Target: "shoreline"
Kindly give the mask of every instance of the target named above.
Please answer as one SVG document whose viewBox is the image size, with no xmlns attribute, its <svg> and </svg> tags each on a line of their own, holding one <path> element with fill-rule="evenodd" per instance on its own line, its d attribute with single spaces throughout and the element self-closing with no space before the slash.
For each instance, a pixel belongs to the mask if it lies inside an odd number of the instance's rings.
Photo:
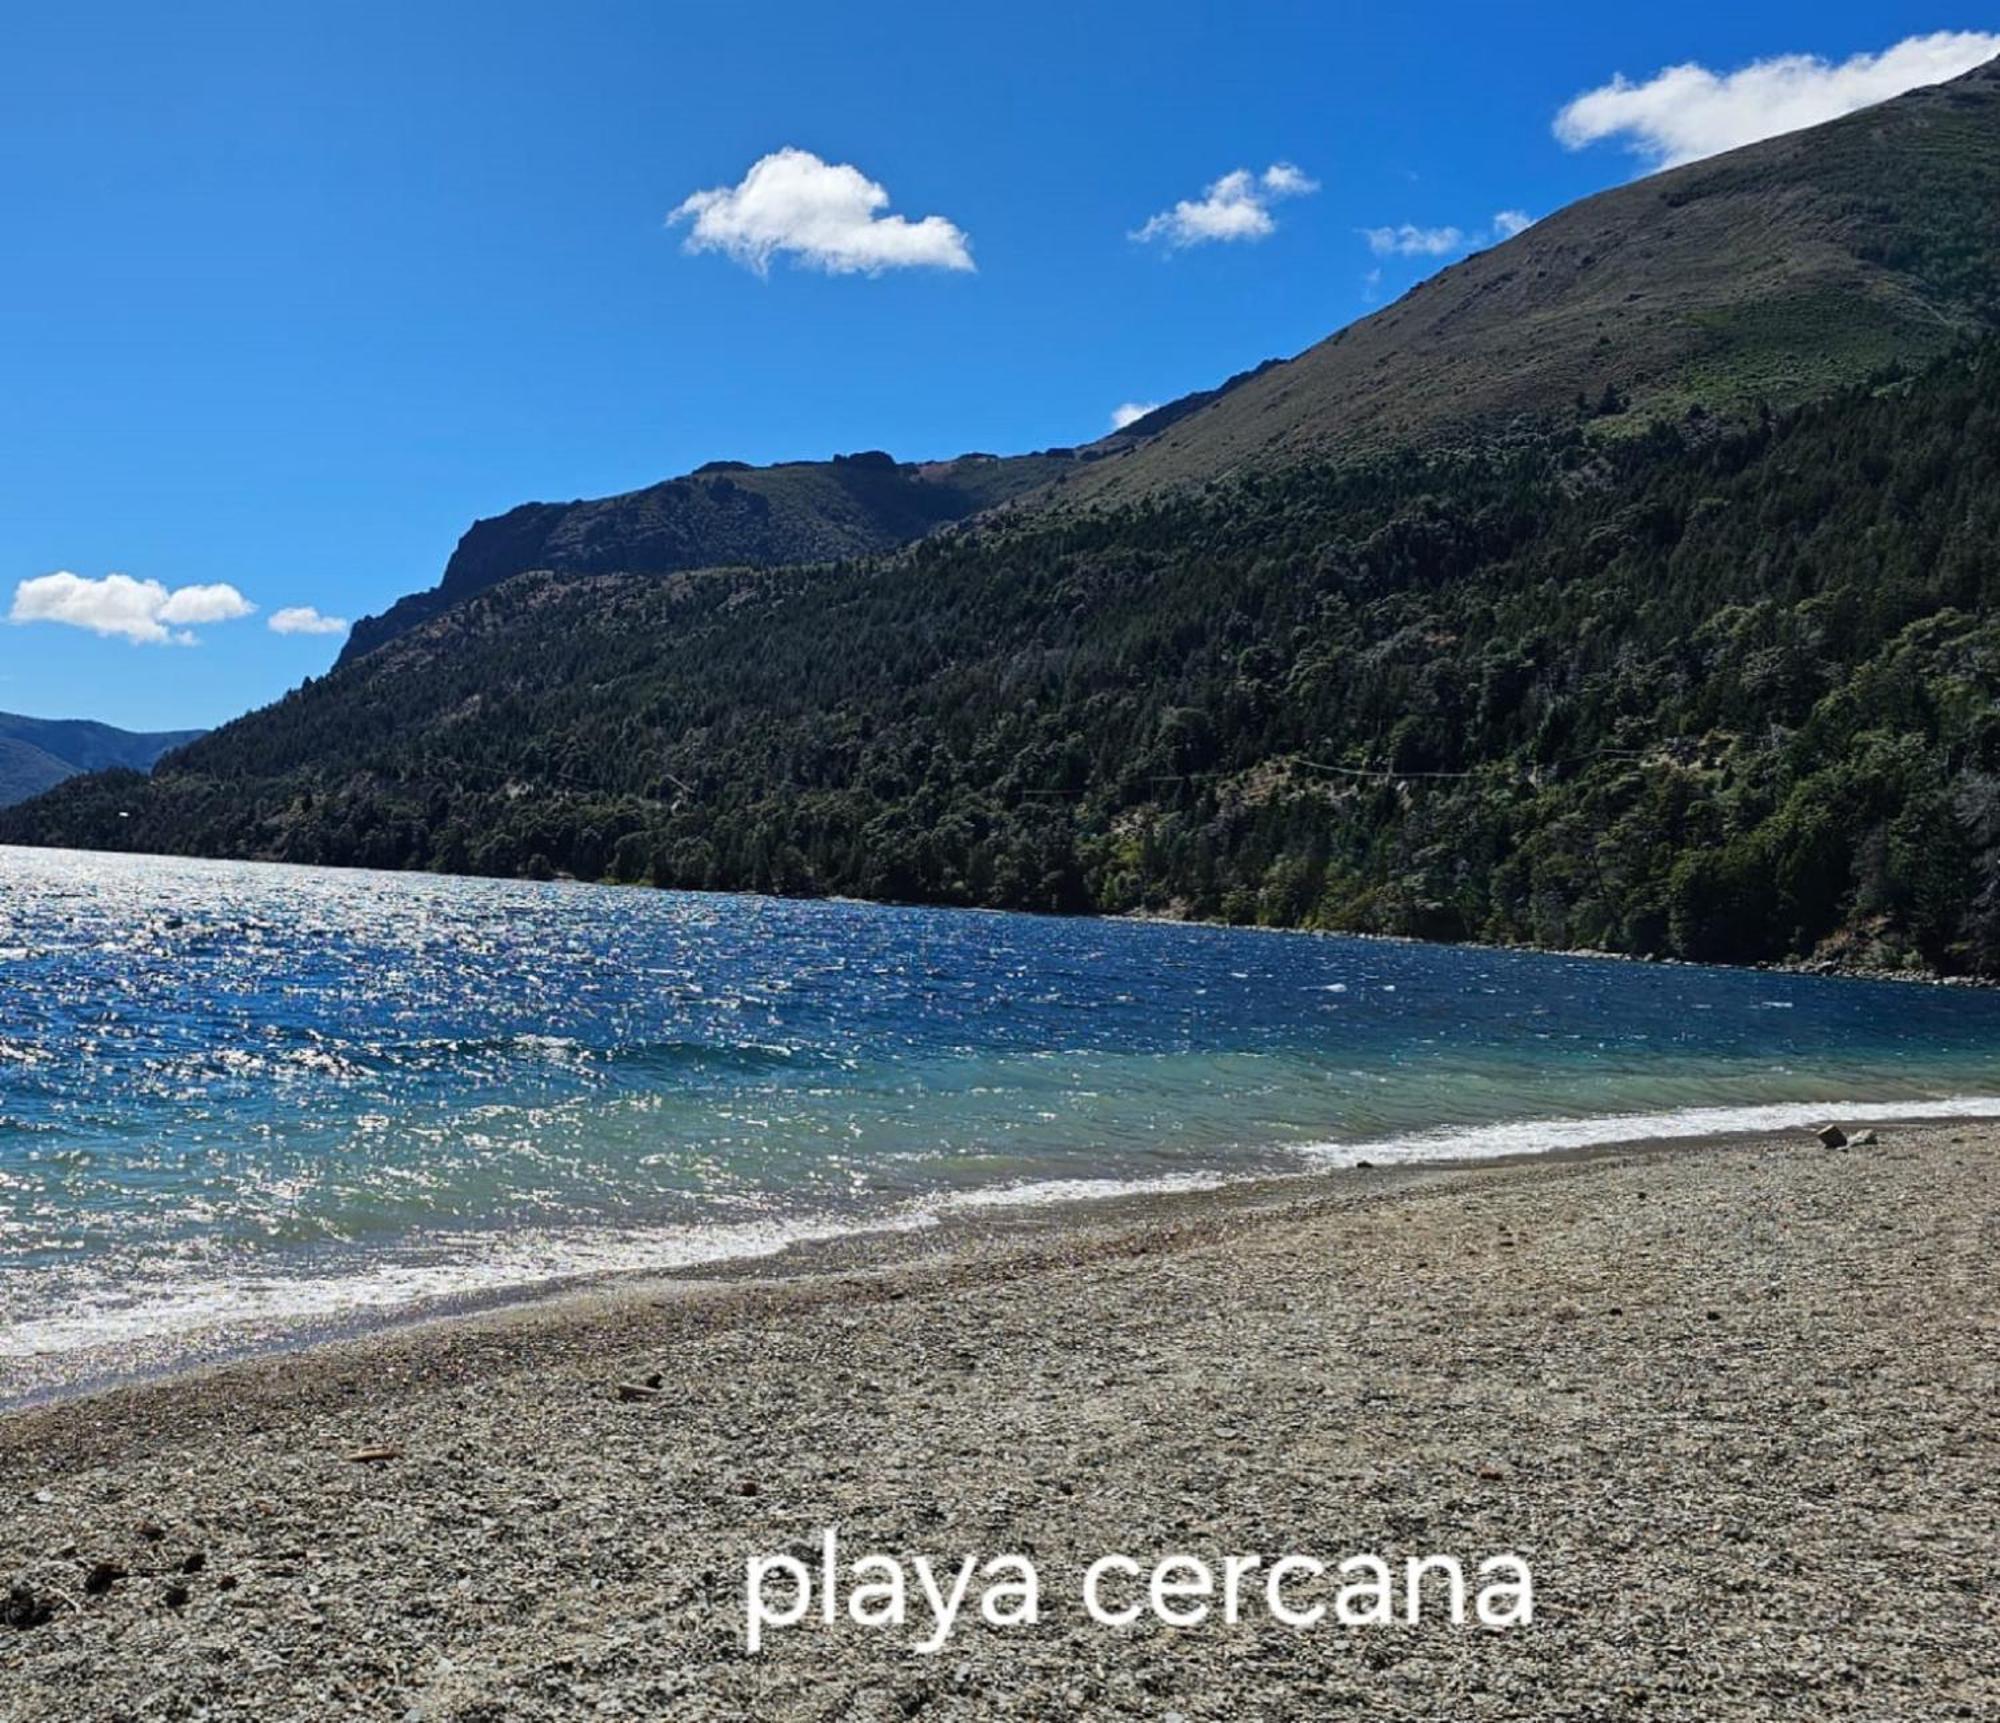
<svg viewBox="0 0 2000 1723">
<path fill-rule="evenodd" d="M 886 1256 L 829 1243 L 786 1269 L 619 1286 L 101 1393 L 0 1417 L 0 1452 L 15 1504 L 0 1520 L 0 1571 L 44 1618 L 0 1637 L 0 1688 L 30 1716 L 169 1710 L 246 1717 L 562 1718 L 590 1712 L 704 1718 L 1206 1717 L 1331 1715 L 1870 1720 L 1909 1707 L 1976 1715 L 2000 1700 L 2000 1627 L 1981 1597 L 2000 1476 L 1994 1191 L 2000 1124 L 1885 1128 L 1878 1145 L 1832 1150 L 1794 1134 L 1605 1145 L 1508 1162 L 1375 1169 L 969 1223 L 947 1251 L 932 1234 Z M 972 1627 L 930 1659 L 888 1635 L 817 1623 L 745 1656 L 740 1576 L 756 1552 L 807 1546 L 832 1524 L 851 1547 L 931 1553 L 1030 1548 L 1045 1571 L 1069 1574 L 1103 1550 L 1521 1551 L 1536 1573 L 1535 1627 L 1491 1635 L 1415 1626 L 1302 1636 L 1269 1624 L 1108 1631 L 1060 1610 L 1031 1635 Z"/>
<path fill-rule="evenodd" d="M 429 1345 L 481 1354 L 487 1338 L 559 1333 L 637 1308 L 785 1293 L 812 1305 L 880 1277 L 914 1274 L 946 1278 L 1032 1268 L 1074 1250 L 1148 1254 L 1232 1222 L 1278 1219 L 1291 1209 L 1366 1205 L 1415 1186 L 1449 1185 L 1457 1178 L 1784 1145 L 1822 1153 L 1808 1126 L 1623 1137 L 1485 1156 L 1374 1162 L 1218 1177 L 1215 1182 L 1007 1203 L 996 1190 L 921 1227 L 859 1223 L 851 1230 L 792 1240 L 769 1252 L 745 1252 L 675 1267 L 622 1269 L 424 1299 L 373 1314 L 353 1312 L 273 1324 L 270 1331 L 184 1359 L 64 1381 L 0 1402 L 0 1456 L 7 1454 L 10 1421 L 138 1396 L 172 1398 L 242 1374 L 246 1379 L 311 1370 L 321 1358 L 342 1363 L 380 1348 L 417 1353 Z M 2000 1097 L 1980 1111 L 1957 1114 L 1814 1106 L 1814 1116 L 1854 1132 L 2000 1131 Z"/>
<path fill-rule="evenodd" d="M 1285 1171 L 1164 1173 L 1153 1179 L 1062 1180 L 952 1192 L 779 1241 L 671 1265 L 601 1269 L 423 1295 L 399 1302 L 232 1320 L 129 1336 L 4 1361 L 19 1383 L 0 1395 L 0 1424 L 12 1416 L 131 1390 L 174 1387 L 192 1378 L 257 1363 L 308 1358 L 323 1349 L 366 1344 L 373 1339 L 538 1314 L 560 1323 L 566 1310 L 673 1289 L 696 1295 L 753 1281 L 781 1284 L 951 1260 L 1076 1229 L 1089 1233 L 1198 1222 L 1206 1212 L 1228 1213 L 1394 1188 L 1413 1179 L 1487 1168 L 1498 1169 L 1808 1137 L 1818 1123 L 1835 1122 L 1852 1131 L 2000 1123 L 2000 1095 L 1922 1102 L 1771 1103 L 1689 1111 L 1686 1130 L 1619 1131 L 1628 1126 L 1672 1124 L 1675 1117 L 1617 1114 L 1510 1121 L 1301 1150 L 1307 1164 Z M 1542 1135 L 1539 1146 L 1469 1154 L 1426 1153 L 1458 1141 Z M 1742 1122 L 1706 1124 L 1702 1114 L 1731 1115 Z"/>
<path fill-rule="evenodd" d="M 38 1446 L 40 1428 L 60 1429 L 67 1448 L 77 1421 L 100 1428 L 105 1415 L 130 1418 L 149 1432 L 178 1423 L 175 1402 L 250 1395 L 260 1403 L 318 1396 L 311 1378 L 324 1373 L 348 1396 L 357 1373 L 387 1359 L 397 1368 L 421 1368 L 428 1351 L 474 1373 L 535 1363 L 644 1312 L 686 1314 L 691 1321 L 728 1320 L 744 1310 L 876 1302 L 906 1276 L 947 1283 L 1023 1274 L 1094 1257 L 1150 1256 L 1222 1236 L 1232 1224 L 1277 1222 L 1292 1210 L 1365 1207 L 1413 1188 L 1477 1177 L 1772 1146 L 1781 1141 L 1817 1149 L 1808 1137 L 1723 1132 L 1697 1137 L 1632 1139 L 1482 1159 L 1370 1165 L 1235 1179 L 1201 1189 L 1132 1192 L 1051 1204 L 1001 1205 L 952 1217 L 925 1231 L 869 1230 L 795 1242 L 768 1256 L 743 1255 L 675 1270 L 613 1272 L 372 1321 L 303 1326 L 295 1339 L 126 1376 L 87 1380 L 0 1407 L 0 1463 L 15 1457 L 24 1432 Z M 2000 1136 L 2000 1109 L 1989 1119 Z"/>
</svg>

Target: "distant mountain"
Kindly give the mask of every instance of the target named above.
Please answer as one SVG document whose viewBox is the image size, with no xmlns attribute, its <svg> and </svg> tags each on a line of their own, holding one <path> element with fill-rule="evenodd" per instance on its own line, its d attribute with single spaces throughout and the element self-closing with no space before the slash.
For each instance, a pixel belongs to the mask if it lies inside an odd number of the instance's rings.
<svg viewBox="0 0 2000 1723">
<path fill-rule="evenodd" d="M 578 575 L 617 572 L 664 574 L 724 565 L 766 566 L 831 560 L 890 551 L 936 528 L 1043 486 L 1075 466 L 1079 457 L 1068 449 L 1007 459 L 978 453 L 940 462 L 903 463 L 880 451 L 765 467 L 716 460 L 691 474 L 623 495 L 568 503 L 530 503 L 474 524 L 461 539 L 437 587 L 399 600 L 386 613 L 356 622 L 338 662 L 348 664 L 438 612 L 515 574 L 534 568 Z"/>
<path fill-rule="evenodd" d="M 165 753 L 205 734 L 199 730 L 136 734 L 89 720 L 50 720 L 0 713 L 0 807 L 24 801 L 75 775 L 119 767 L 146 771 Z"/>
</svg>

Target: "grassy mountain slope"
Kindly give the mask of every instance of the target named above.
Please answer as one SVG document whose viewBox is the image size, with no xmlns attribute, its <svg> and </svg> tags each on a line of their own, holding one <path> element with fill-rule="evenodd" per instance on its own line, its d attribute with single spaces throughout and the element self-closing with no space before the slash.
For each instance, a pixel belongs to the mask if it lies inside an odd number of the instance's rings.
<svg viewBox="0 0 2000 1723">
<path fill-rule="evenodd" d="M 1602 193 L 1549 216 L 1517 237 L 1444 270 L 1398 302 L 1168 426 L 1129 458 L 1079 475 L 1069 495 L 1128 497 L 1237 470 L 1567 412 L 1614 390 L 1635 421 L 1700 401 L 1712 410 L 1803 401 L 1898 358 L 1921 360 L 2000 320 L 2000 60 L 1965 76 L 1807 131 L 1779 137 Z"/>
<path fill-rule="evenodd" d="M 436 588 L 404 598 L 383 614 L 356 623 L 340 661 L 350 661 L 498 581 L 533 568 L 576 574 L 623 572 L 662 574 L 722 564 L 781 565 L 880 553 L 1047 483 L 1076 465 L 1076 456 L 1064 452 L 1006 458 L 972 454 L 945 462 L 906 464 L 879 453 L 757 468 L 731 462 L 714 462 L 692 474 L 620 496 L 562 504 L 531 503 L 474 524 L 462 538 Z"/>
<path fill-rule="evenodd" d="M 118 767 L 147 771 L 163 753 L 197 738 L 201 730 L 141 734 L 86 720 L 44 720 L 0 712 L 0 807 L 25 800 L 76 774 Z"/>
<path fill-rule="evenodd" d="M 2000 946 L 2000 347 L 1767 420 L 1731 426 L 1704 415 L 1605 445 L 1575 428 L 1468 449 L 1300 467 L 1092 514 L 996 517 L 884 560 L 816 570 L 515 578 L 177 755 L 155 776 L 82 779 L 0 817 L 0 839 L 390 866 L 592 877 L 1048 909 L 1152 912 L 1716 958 L 1858 958 L 1994 972 Z"/>
</svg>

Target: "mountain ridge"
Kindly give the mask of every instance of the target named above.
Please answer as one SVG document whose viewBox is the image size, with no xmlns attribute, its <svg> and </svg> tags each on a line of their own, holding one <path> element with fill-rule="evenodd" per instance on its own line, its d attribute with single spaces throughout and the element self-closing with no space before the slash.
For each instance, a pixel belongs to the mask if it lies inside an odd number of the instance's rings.
<svg viewBox="0 0 2000 1723">
<path fill-rule="evenodd" d="M 2000 250 L 2000 58 L 1957 78 L 1837 119 L 1615 186 L 1563 207 L 1510 239 L 1445 267 L 1400 298 L 1167 428 L 1128 461 L 1085 476 L 1071 495 L 1118 497 L 1214 478 L 1240 467 L 1302 459 L 1530 417 L 1547 418 L 1610 390 L 1638 418 L 1700 404 L 1713 412 L 1806 400 L 1897 357 L 1919 362 L 2000 323 L 1993 259 Z"/>
<path fill-rule="evenodd" d="M 1009 457 L 973 454 L 936 462 L 901 462 L 880 451 L 759 467 L 732 461 L 709 461 L 694 472 L 607 498 L 524 504 L 474 523 L 460 539 L 437 586 L 397 601 L 388 611 L 356 621 L 337 663 L 350 663 L 427 618 L 512 575 L 534 567 L 581 575 L 609 572 L 664 574 L 727 564 L 771 566 L 886 553 L 928 532 L 1041 487 L 1075 463 L 1075 452 L 1067 450 Z"/>
</svg>

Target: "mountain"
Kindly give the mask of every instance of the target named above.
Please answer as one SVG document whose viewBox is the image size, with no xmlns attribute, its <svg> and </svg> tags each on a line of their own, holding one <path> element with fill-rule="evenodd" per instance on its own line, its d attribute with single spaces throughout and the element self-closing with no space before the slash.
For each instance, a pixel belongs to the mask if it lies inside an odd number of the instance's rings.
<svg viewBox="0 0 2000 1723">
<path fill-rule="evenodd" d="M 1797 403 L 1898 359 L 1921 361 L 2000 321 L 1992 261 L 2000 252 L 2000 61 L 1967 76 L 1808 131 L 1780 137 L 1593 196 L 1436 275 L 1398 302 L 1289 361 L 1273 361 L 1169 404 L 1091 445 L 1027 456 L 903 464 L 881 452 L 760 468 L 724 461 L 642 490 L 597 500 L 526 504 L 468 530 L 437 585 L 355 625 L 339 661 L 349 663 L 452 604 L 525 571 L 663 574 L 724 565 L 780 566 L 884 553 L 999 503 L 1119 501 L 1247 469 L 1483 432 L 1591 412 L 1612 432 L 1701 405 L 1712 412 Z"/>
<path fill-rule="evenodd" d="M 2000 84 L 1986 73 L 1588 201 L 1427 285 L 1365 325 L 1085 448 L 933 478 L 880 456 L 822 467 L 711 471 L 608 503 L 532 508 L 475 529 L 431 603 L 315 682 L 176 753 L 149 779 L 118 771 L 75 780 L 0 816 L 0 840 L 1074 911 L 1139 912 L 1734 961 L 1790 960 L 2000 974 L 2000 338 L 1990 334 L 2000 296 Z M 873 501 L 849 522 L 908 542 L 807 564 L 743 524 L 782 515 L 807 540 L 856 482 Z M 764 509 L 713 494 L 720 479 L 784 491 Z M 668 567 L 733 544 L 737 566 Z M 917 507 L 940 481 L 968 506 Z"/>
<path fill-rule="evenodd" d="M 44 720 L 0 712 L 0 807 L 23 801 L 74 775 L 112 768 L 147 770 L 165 753 L 204 734 L 199 730 L 137 734 L 88 720 Z"/>
<path fill-rule="evenodd" d="M 1068 449 L 1008 458 L 976 453 L 941 462 L 901 463 L 881 451 L 759 468 L 732 461 L 712 461 L 694 473 L 620 496 L 567 503 L 530 503 L 474 524 L 460 540 L 437 588 L 401 599 L 386 612 L 356 622 L 338 662 L 350 663 L 427 618 L 513 575 L 535 568 L 580 575 L 613 572 L 663 574 L 727 564 L 774 565 L 832 560 L 891 551 L 933 529 L 1047 484 L 1075 466 L 1078 456 Z"/>
</svg>

